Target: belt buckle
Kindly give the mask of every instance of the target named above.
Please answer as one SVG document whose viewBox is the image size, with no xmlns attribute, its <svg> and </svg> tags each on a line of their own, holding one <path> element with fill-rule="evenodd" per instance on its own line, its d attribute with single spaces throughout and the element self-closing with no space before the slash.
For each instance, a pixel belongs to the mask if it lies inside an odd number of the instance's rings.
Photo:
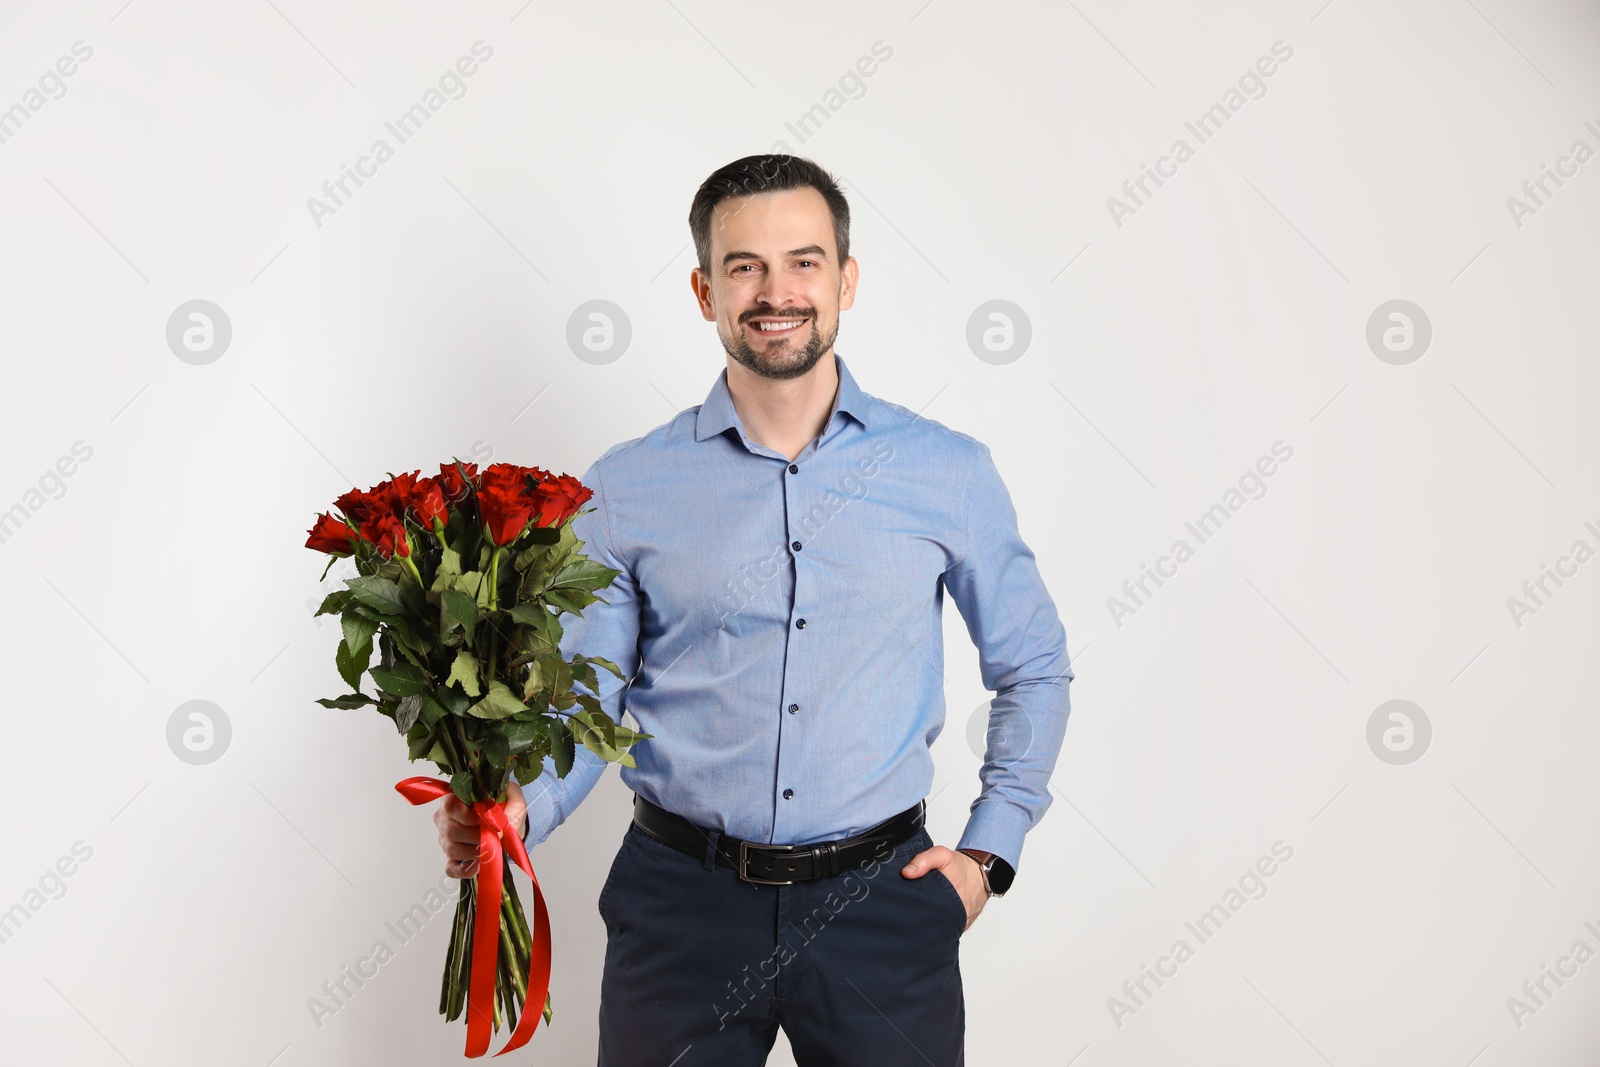
<svg viewBox="0 0 1600 1067">
<path fill-rule="evenodd" d="M 740 841 L 738 875 L 740 879 L 752 884 L 771 885 L 790 885 L 795 883 L 794 879 L 781 881 L 755 878 L 748 875 L 748 858 L 752 843 L 748 841 Z M 791 845 L 758 845 L 754 847 L 769 851 L 779 851 L 792 852 L 801 846 Z"/>
</svg>

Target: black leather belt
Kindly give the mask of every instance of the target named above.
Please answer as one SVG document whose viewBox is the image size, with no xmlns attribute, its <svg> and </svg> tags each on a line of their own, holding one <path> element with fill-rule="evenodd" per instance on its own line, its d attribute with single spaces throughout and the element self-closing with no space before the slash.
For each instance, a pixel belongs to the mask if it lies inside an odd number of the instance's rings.
<svg viewBox="0 0 1600 1067">
<path fill-rule="evenodd" d="M 806 845 L 773 845 L 747 841 L 718 833 L 715 838 L 715 865 L 736 870 L 742 880 L 755 884 L 782 885 L 836 875 L 873 861 L 887 859 L 897 847 L 923 827 L 925 802 L 921 802 L 855 836 Z M 642 831 L 671 847 L 703 860 L 714 833 L 635 794 L 634 821 Z"/>
</svg>

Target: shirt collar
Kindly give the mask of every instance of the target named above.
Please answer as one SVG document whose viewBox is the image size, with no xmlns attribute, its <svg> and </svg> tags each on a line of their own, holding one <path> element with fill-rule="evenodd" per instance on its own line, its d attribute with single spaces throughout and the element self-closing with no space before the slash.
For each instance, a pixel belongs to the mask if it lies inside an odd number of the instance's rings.
<svg viewBox="0 0 1600 1067">
<path fill-rule="evenodd" d="M 739 427 L 742 436 L 743 430 L 733 404 L 727 383 L 727 371 L 725 366 L 699 410 L 696 421 L 695 437 L 698 442 L 721 433 L 731 427 Z M 840 356 L 835 351 L 834 356 L 839 383 L 834 405 L 825 427 L 831 426 L 837 413 L 843 412 L 858 420 L 864 427 L 869 426 L 867 397 L 860 389 Z"/>
</svg>

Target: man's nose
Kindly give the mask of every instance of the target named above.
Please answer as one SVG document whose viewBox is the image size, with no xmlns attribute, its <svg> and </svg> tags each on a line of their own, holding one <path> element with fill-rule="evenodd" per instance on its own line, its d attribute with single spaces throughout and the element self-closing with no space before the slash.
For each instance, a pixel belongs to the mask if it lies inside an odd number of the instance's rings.
<svg viewBox="0 0 1600 1067">
<path fill-rule="evenodd" d="M 777 312 L 792 310 L 798 303 L 798 287 L 793 280 L 775 272 L 769 272 L 764 278 L 756 296 L 757 303 L 763 305 L 765 310 Z"/>
</svg>

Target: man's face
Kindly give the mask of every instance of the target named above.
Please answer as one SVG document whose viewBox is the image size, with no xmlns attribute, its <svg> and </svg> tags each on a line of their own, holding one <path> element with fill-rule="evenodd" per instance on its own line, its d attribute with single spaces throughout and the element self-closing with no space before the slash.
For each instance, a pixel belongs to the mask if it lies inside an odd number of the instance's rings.
<svg viewBox="0 0 1600 1067">
<path fill-rule="evenodd" d="M 824 355 L 830 355 L 838 332 L 840 311 L 852 306 L 857 272 L 854 257 L 839 265 L 831 217 L 825 200 L 817 190 L 808 187 L 727 199 L 717 205 L 712 215 L 709 275 L 696 267 L 690 280 L 706 320 L 715 322 L 724 348 L 732 359 L 756 374 L 773 380 L 804 376 Z"/>
</svg>

